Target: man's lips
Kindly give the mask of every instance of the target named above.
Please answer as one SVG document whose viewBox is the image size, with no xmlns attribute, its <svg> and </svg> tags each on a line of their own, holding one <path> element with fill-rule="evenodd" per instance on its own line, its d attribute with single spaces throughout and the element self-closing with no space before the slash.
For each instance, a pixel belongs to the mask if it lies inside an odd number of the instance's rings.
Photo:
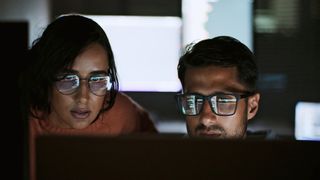
<svg viewBox="0 0 320 180">
<path fill-rule="evenodd" d="M 222 133 L 220 131 L 216 130 L 201 130 L 196 133 L 199 134 L 201 136 L 213 137 L 217 137 L 221 136 Z"/>
</svg>

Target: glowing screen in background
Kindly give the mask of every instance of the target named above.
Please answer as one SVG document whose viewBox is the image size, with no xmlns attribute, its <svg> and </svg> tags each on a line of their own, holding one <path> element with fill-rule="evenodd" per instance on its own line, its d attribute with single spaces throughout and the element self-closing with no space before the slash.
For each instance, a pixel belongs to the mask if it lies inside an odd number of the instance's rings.
<svg viewBox="0 0 320 180">
<path fill-rule="evenodd" d="M 177 66 L 179 58 L 184 47 L 190 43 L 199 41 L 206 38 L 211 38 L 220 35 L 229 35 L 238 39 L 252 49 L 252 0 L 182 0 L 182 17 L 150 16 L 87 16 L 94 20 L 102 26 L 108 36 L 115 55 L 115 60 L 118 71 L 120 86 L 120 90 L 125 91 L 166 92 L 176 92 L 180 90 L 181 86 L 177 76 Z"/>
<path fill-rule="evenodd" d="M 298 140 L 320 140 L 320 102 L 316 103 L 317 102 L 299 102 L 296 104 L 295 111 L 295 138 Z"/>
<path fill-rule="evenodd" d="M 120 85 L 120 90 L 125 91 L 175 92 L 180 90 L 181 86 L 177 76 L 177 65 L 180 55 L 182 44 L 181 26 L 182 26 L 181 18 L 177 17 L 162 17 L 140 16 L 88 16 L 100 24 L 108 36 L 114 53 Z"/>
</svg>

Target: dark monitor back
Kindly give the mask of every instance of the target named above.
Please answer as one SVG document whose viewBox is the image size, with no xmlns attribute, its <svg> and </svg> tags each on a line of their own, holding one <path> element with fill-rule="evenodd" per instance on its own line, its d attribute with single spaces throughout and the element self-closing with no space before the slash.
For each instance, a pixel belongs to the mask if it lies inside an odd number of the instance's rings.
<svg viewBox="0 0 320 180">
<path fill-rule="evenodd" d="M 22 179 L 26 176 L 27 170 L 26 163 L 27 145 L 25 140 L 27 140 L 27 126 L 26 121 L 23 121 L 20 109 L 20 100 L 18 84 L 18 78 L 26 63 L 26 54 L 28 47 L 28 23 L 23 21 L 0 21 L 0 48 L 1 56 L 0 54 L 1 64 L 1 84 L 0 93 L 2 96 L 2 102 L 1 113 L 3 117 L 2 124 L 3 141 L 2 147 L 2 162 L 5 164 L 2 172 L 7 173 L 11 179 Z M 7 177 L 7 176 L 2 173 L 3 177 Z"/>
<path fill-rule="evenodd" d="M 176 137 L 177 136 L 134 136 L 112 137 L 63 137 L 45 136 L 37 139 L 37 145 L 36 149 L 37 153 L 37 179 L 93 179 L 97 180 L 102 179 L 212 179 L 216 178 L 229 179 L 270 179 L 279 178 L 286 179 L 290 178 L 313 179 L 319 179 L 320 175 L 320 158 L 319 154 L 320 150 L 320 142 L 284 140 L 286 141 L 267 141 L 248 140 L 240 141 L 223 141 L 208 139 Z"/>
</svg>

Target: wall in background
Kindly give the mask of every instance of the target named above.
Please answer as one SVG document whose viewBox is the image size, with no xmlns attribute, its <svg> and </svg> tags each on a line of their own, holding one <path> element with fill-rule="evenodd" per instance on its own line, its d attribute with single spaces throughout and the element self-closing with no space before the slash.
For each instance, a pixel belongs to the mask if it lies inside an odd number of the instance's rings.
<svg viewBox="0 0 320 180">
<path fill-rule="evenodd" d="M 320 2 L 315 0 L 272 0 L 268 1 L 260 0 L 256 0 L 254 11 L 255 22 L 254 37 L 254 47 L 260 72 L 260 77 L 258 86 L 262 93 L 260 110 L 256 122 L 253 123 L 259 126 L 267 126 L 276 130 L 280 133 L 284 133 L 292 135 L 294 133 L 295 119 L 295 106 L 298 101 L 320 102 L 320 90 L 319 75 L 320 63 L 319 59 L 320 55 L 320 30 Z"/>
<path fill-rule="evenodd" d="M 49 7 L 49 0 L 1 0 L 0 5 L 0 21 L 6 21 L 11 22 L 24 21 L 29 23 L 28 28 L 28 32 L 29 36 L 28 45 L 31 46 L 33 40 L 40 36 L 44 28 L 45 28 L 49 21 L 50 8 Z"/>
</svg>

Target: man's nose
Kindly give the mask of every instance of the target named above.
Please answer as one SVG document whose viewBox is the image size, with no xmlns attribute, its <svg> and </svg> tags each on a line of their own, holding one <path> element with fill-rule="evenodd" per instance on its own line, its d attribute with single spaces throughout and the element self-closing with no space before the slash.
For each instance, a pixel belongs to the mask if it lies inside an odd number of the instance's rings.
<svg viewBox="0 0 320 180">
<path fill-rule="evenodd" d="M 217 119 L 217 115 L 216 114 L 212 112 L 210 105 L 210 103 L 206 100 L 205 100 L 203 105 L 202 110 L 200 113 L 200 123 L 201 123 L 206 126 L 210 126 L 211 125 L 216 124 Z"/>
</svg>

